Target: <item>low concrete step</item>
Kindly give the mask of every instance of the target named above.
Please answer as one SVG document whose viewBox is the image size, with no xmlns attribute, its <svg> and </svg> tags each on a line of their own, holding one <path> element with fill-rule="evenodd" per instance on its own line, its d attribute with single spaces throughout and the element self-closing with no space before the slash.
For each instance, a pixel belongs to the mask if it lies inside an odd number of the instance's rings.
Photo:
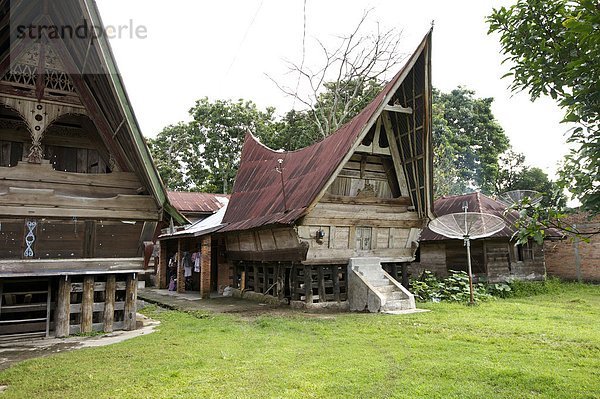
<svg viewBox="0 0 600 399">
<path fill-rule="evenodd" d="M 389 280 L 387 279 L 368 279 L 369 283 L 375 287 L 383 287 L 389 285 L 391 285 Z"/>
<path fill-rule="evenodd" d="M 409 309 L 411 308 L 409 300 L 390 300 L 392 301 L 387 301 L 382 307 L 382 311 L 389 311 L 400 310 Z"/>
</svg>

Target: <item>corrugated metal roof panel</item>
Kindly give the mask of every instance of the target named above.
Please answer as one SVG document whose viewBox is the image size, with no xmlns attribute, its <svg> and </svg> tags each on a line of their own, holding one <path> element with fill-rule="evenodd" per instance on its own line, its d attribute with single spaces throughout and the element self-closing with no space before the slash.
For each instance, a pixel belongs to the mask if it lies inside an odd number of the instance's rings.
<svg viewBox="0 0 600 399">
<path fill-rule="evenodd" d="M 177 192 L 169 191 L 168 196 L 169 200 L 174 207 L 179 211 L 183 213 L 206 213 L 211 214 L 216 212 L 223 207 L 226 203 L 228 196 L 224 194 L 218 194 L 194 192 Z"/>
</svg>

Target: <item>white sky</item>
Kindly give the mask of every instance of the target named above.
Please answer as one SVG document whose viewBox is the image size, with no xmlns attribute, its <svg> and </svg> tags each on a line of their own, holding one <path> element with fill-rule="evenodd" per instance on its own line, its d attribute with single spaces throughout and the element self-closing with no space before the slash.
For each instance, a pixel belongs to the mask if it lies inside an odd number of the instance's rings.
<svg viewBox="0 0 600 399">
<path fill-rule="evenodd" d="M 153 137 L 165 126 L 189 119 L 188 111 L 199 98 L 206 96 L 213 100 L 242 98 L 254 101 L 260 107 L 275 106 L 282 114 L 294 105 L 265 75 L 273 76 L 282 83 L 294 86 L 298 75 L 288 75 L 285 60 L 300 62 L 302 56 L 303 0 L 135 0 L 96 0 L 105 25 L 144 25 L 147 29 L 146 39 L 124 37 L 112 39 L 111 44 L 138 120 L 145 135 Z M 367 30 L 373 30 L 378 22 L 383 29 L 396 28 L 403 31 L 403 52 L 412 52 L 434 19 L 432 77 L 434 86 L 444 91 L 463 85 L 476 91 L 477 97 L 494 97 L 493 112 L 508 135 L 515 150 L 525 153 L 528 164 L 540 167 L 553 177 L 558 163 L 567 151 L 564 134 L 568 127 L 559 123 L 563 114 L 551 99 L 544 99 L 531 103 L 526 93 L 512 95 L 508 88 L 510 80 L 499 78 L 508 71 L 502 63 L 497 36 L 488 36 L 485 18 L 493 9 L 511 1 L 467 0 L 441 1 L 375 0 L 307 0 L 306 53 L 306 66 L 320 66 L 315 39 L 334 44 L 336 35 L 347 35 L 357 24 L 365 10 L 373 8 Z"/>
</svg>

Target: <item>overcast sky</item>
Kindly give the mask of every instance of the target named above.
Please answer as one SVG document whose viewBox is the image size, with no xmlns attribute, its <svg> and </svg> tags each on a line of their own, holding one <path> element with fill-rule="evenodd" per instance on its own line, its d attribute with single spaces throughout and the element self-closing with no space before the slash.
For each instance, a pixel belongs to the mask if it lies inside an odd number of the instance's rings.
<svg viewBox="0 0 600 399">
<path fill-rule="evenodd" d="M 198 98 L 252 100 L 261 107 L 274 106 L 282 114 L 295 104 L 281 92 L 266 75 L 270 75 L 282 83 L 294 86 L 298 76 L 287 74 L 286 60 L 301 62 L 304 12 L 304 0 L 169 0 L 96 0 L 105 25 L 125 25 L 142 26 L 148 31 L 145 38 L 123 36 L 110 41 L 143 134 L 152 138 L 165 126 L 189 119 L 188 111 Z M 493 8 L 512 3 L 509 1 L 463 0 L 446 1 L 367 0 L 362 1 L 306 0 L 306 66 L 320 66 L 316 39 L 334 45 L 337 36 L 351 33 L 366 9 L 373 9 L 365 30 L 374 30 L 378 22 L 383 29 L 395 28 L 403 32 L 403 52 L 411 52 L 434 21 L 432 68 L 433 85 L 445 92 L 462 85 L 475 90 L 478 97 L 494 97 L 493 112 L 508 135 L 515 150 L 525 153 L 528 164 L 540 167 L 553 177 L 557 164 L 567 152 L 564 134 L 567 128 L 560 124 L 562 113 L 552 100 L 544 99 L 531 103 L 525 93 L 513 95 L 508 89 L 509 80 L 499 78 L 508 71 L 501 64 L 502 59 L 497 36 L 488 36 L 485 18 Z"/>
</svg>

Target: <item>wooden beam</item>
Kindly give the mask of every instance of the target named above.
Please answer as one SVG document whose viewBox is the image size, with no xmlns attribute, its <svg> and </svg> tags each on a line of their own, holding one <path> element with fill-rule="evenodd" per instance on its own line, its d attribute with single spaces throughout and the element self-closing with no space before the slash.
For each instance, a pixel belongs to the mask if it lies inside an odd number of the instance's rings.
<svg viewBox="0 0 600 399">
<path fill-rule="evenodd" d="M 385 130 L 387 135 L 390 151 L 392 155 L 392 159 L 402 197 L 409 197 L 410 202 L 412 205 L 412 201 L 409 196 L 410 195 L 407 182 L 405 168 L 403 164 L 402 159 L 393 129 L 389 113 L 385 112 L 382 115 Z"/>
<path fill-rule="evenodd" d="M 124 330 L 128 330 L 128 331 L 136 329 L 136 316 L 137 308 L 136 304 L 137 298 L 137 274 L 134 273 L 127 276 L 126 285 L 126 295 L 124 313 Z M 179 280 L 178 285 L 179 287 Z"/>
<path fill-rule="evenodd" d="M 13 277 L 17 277 L 69 275 L 104 274 L 110 273 L 143 272 L 143 258 L 105 258 L 83 259 L 80 258 L 76 259 L 42 259 L 20 260 L 0 260 L 0 278 Z"/>
<path fill-rule="evenodd" d="M 405 107 L 398 105 L 387 105 L 382 108 L 386 111 L 401 113 L 406 114 L 412 114 L 414 110 L 410 107 Z"/>
<path fill-rule="evenodd" d="M 312 267 L 305 264 L 304 269 L 304 278 L 305 298 L 305 302 L 308 304 L 312 304 L 313 302 L 312 279 Z"/>
<path fill-rule="evenodd" d="M 92 333 L 93 314 L 94 294 L 94 276 L 85 276 L 84 278 L 82 299 L 81 312 L 81 333 Z"/>
<path fill-rule="evenodd" d="M 107 276 L 105 288 L 105 296 L 104 311 L 103 316 L 104 332 L 113 332 L 114 315 L 115 307 L 116 285 L 116 277 L 114 274 Z"/>
<path fill-rule="evenodd" d="M 55 319 L 55 337 L 60 338 L 66 337 L 69 335 L 70 315 L 70 300 L 71 278 L 67 276 L 59 276 L 59 284 L 56 302 Z"/>
</svg>

